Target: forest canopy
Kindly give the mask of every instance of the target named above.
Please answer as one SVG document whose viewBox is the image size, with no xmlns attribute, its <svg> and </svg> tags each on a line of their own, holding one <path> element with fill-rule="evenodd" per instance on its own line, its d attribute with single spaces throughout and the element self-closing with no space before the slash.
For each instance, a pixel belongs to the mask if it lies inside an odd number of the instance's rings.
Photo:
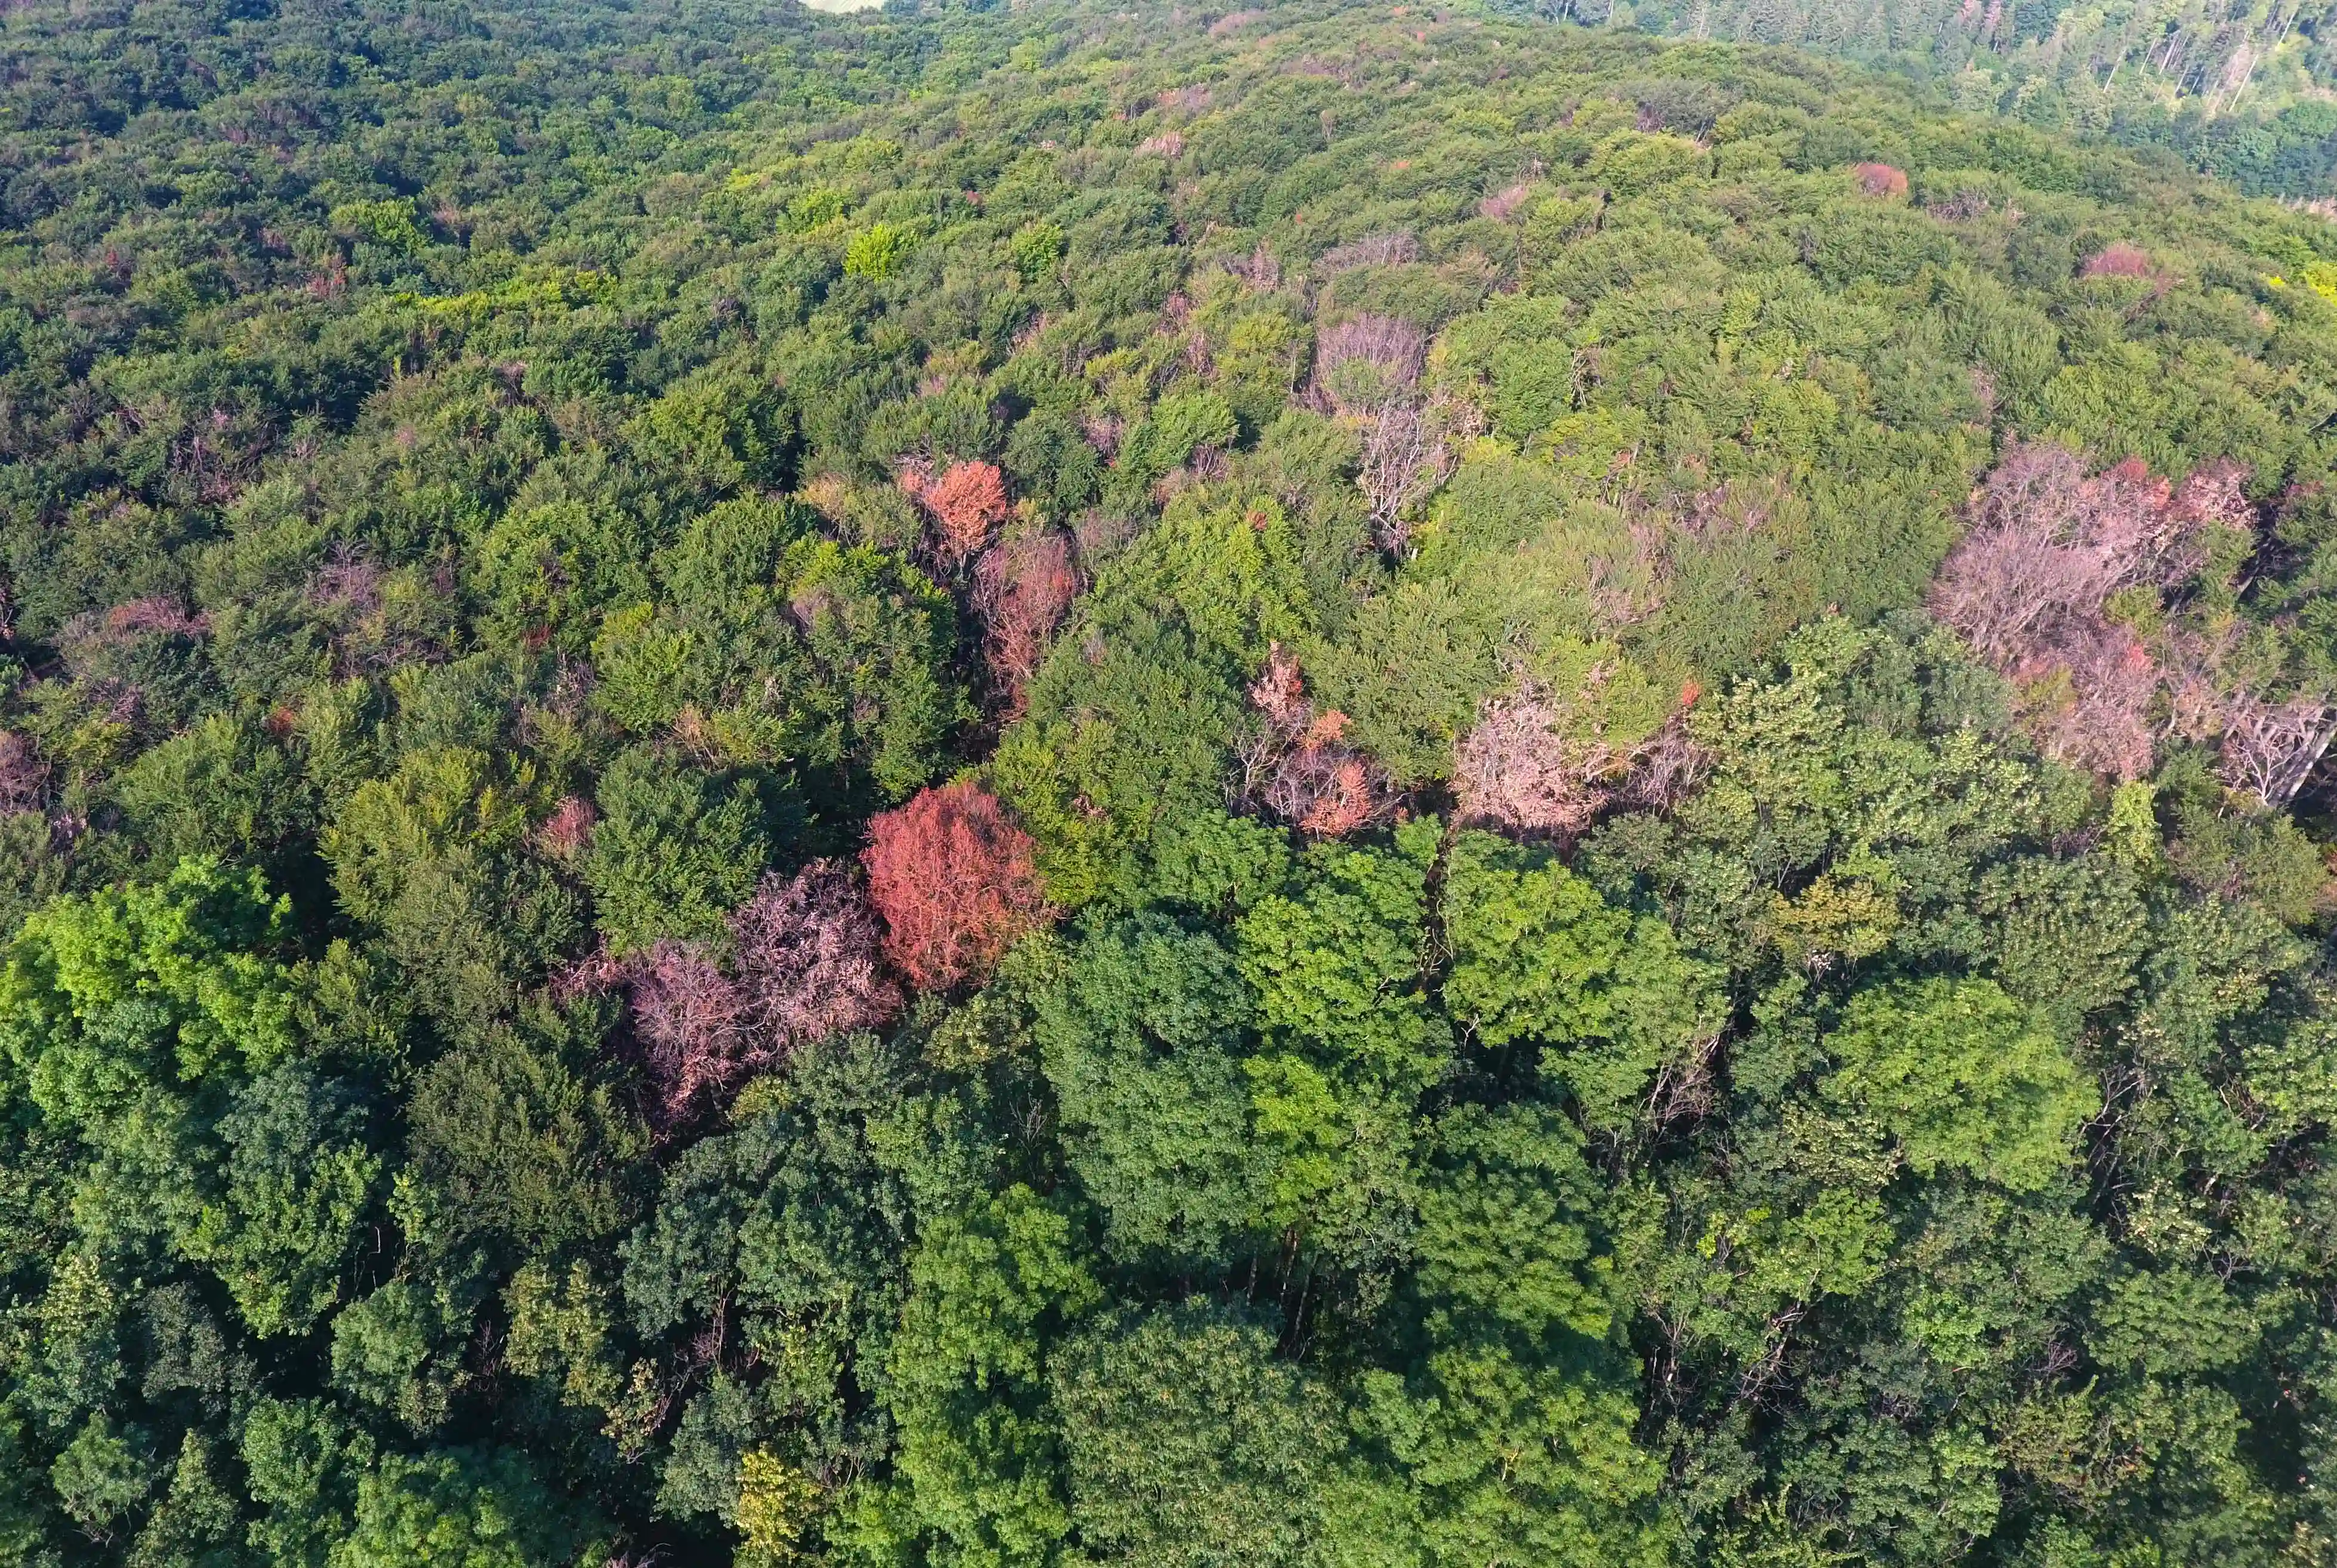
<svg viewBox="0 0 2337 1568">
<path fill-rule="evenodd" d="M 2185 172 L 2120 128 L 1785 50 L 1476 5 L 971 8 L 902 1 L 848 18 L 748 3 L 23 0 L 0 22 L 0 1557 L 38 1568 L 642 1568 L 652 1563 L 853 1568 L 2279 1566 L 2337 1562 L 2337 225 Z"/>
</svg>

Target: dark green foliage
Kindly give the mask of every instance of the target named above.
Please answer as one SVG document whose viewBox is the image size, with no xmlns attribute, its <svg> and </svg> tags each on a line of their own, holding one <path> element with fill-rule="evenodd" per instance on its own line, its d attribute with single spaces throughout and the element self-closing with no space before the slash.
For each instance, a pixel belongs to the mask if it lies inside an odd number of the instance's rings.
<svg viewBox="0 0 2337 1568">
<path fill-rule="evenodd" d="M 642 746 L 621 753 L 601 777 L 597 796 L 601 815 L 582 872 L 595 896 L 598 921 L 612 948 L 621 953 L 646 948 L 660 938 L 705 938 L 719 934 L 725 912 L 746 901 L 771 858 L 761 802 L 750 780 L 724 780 Z"/>
<path fill-rule="evenodd" d="M 1345 1438 L 1335 1401 L 1276 1353 L 1276 1337 L 1267 1329 L 1200 1302 L 1113 1322 L 1068 1341 L 1051 1361 L 1055 1402 L 1061 1414 L 1071 1511 L 1082 1538 L 1119 1561 L 1166 1568 L 1240 1563 L 1282 1564 L 1307 1562 L 1325 1534 Z"/>
<path fill-rule="evenodd" d="M 1107 1217 L 1107 1244 L 1130 1259 L 1162 1253 L 1198 1261 L 1219 1257 L 1261 1241 L 1267 1210 L 1267 1172 L 1250 1139 L 1250 1098 L 1239 1035 L 1255 1005 L 1231 956 L 1217 941 L 1156 917 L 1139 917 L 1092 934 L 1068 956 L 1061 983 L 1040 1001 L 1033 1033 L 1062 1117 L 1067 1159 Z"/>
</svg>

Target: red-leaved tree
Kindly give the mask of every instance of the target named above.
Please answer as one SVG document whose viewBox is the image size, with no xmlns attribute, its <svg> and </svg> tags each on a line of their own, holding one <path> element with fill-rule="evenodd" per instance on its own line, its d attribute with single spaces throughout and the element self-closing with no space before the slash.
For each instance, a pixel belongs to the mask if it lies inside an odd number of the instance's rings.
<svg viewBox="0 0 2337 1568">
<path fill-rule="evenodd" d="M 1036 670 L 1049 638 L 1077 597 L 1079 580 L 1069 540 L 1051 531 L 1004 541 L 986 550 L 976 566 L 973 604 L 984 625 L 984 656 L 1005 701 L 1005 717 L 1018 717 L 1023 709 L 1023 687 Z"/>
<path fill-rule="evenodd" d="M 884 949 L 895 966 L 921 991 L 941 991 L 985 975 L 1015 940 L 1052 918 L 1036 875 L 1032 840 L 1011 822 L 996 799 L 969 782 L 924 790 L 902 807 L 871 819 L 868 845 L 862 853 L 871 900 L 887 929 Z"/>
</svg>

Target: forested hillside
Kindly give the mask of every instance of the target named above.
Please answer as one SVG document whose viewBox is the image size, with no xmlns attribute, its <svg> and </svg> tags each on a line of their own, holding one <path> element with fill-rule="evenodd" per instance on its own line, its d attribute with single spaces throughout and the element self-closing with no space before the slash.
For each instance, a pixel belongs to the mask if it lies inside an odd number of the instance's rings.
<svg viewBox="0 0 2337 1568">
<path fill-rule="evenodd" d="M 2337 225 L 1804 55 L 1443 7 L 902 9 L 846 18 L 738 3 L 17 0 L 0 28 L 0 1559 L 40 1568 L 545 1568 L 668 1565 L 2152 1568 L 2337 1563 L 2337 979 L 2329 952 L 2337 687 Z"/>
<path fill-rule="evenodd" d="M 2124 0 L 2107 4 L 2055 0 L 1501 0 L 1516 13 L 1595 24 L 1621 22 L 1667 35 L 1791 44 L 1891 66 L 1929 84 L 1938 99 L 1968 112 L 1999 112 L 2028 124 L 2164 149 L 2188 166 L 2232 180 L 2249 191 L 2337 207 L 2337 15 L 2324 0 Z"/>
</svg>

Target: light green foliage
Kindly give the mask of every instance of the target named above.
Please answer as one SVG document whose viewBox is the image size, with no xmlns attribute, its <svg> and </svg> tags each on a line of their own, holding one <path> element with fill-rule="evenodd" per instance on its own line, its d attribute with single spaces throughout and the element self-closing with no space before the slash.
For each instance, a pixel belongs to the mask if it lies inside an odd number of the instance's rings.
<svg viewBox="0 0 2337 1568">
<path fill-rule="evenodd" d="M 257 874 L 230 872 L 212 861 L 181 864 L 161 885 L 59 901 L 29 919 L 11 947 L 0 984 L 0 1016 L 6 1019 L 5 1047 L 15 1086 L 49 1118 L 95 1134 L 125 1115 L 148 1083 L 165 1089 L 195 1084 L 212 1075 L 263 1070 L 291 1050 L 292 984 L 286 968 L 256 951 L 281 941 L 289 905 L 269 898 Z"/>
<path fill-rule="evenodd" d="M 244 1427 L 240 1447 L 252 1500 L 266 1511 L 250 1529 L 250 1544 L 271 1563 L 288 1568 L 324 1568 L 328 1551 L 349 1534 L 356 1478 L 372 1466 L 376 1453 L 372 1440 L 332 1407 L 321 1401 L 258 1400 Z"/>
<path fill-rule="evenodd" d="M 452 1568 L 551 1568 L 572 1561 L 578 1546 L 592 1536 L 591 1514 L 563 1506 L 543 1490 L 520 1457 L 509 1452 L 454 1449 L 420 1457 L 386 1454 L 357 1480 L 352 1533 L 328 1550 L 327 1568 L 392 1568 L 392 1564 L 445 1564 Z"/>
<path fill-rule="evenodd" d="M 846 272 L 878 281 L 894 277 L 914 245 L 914 237 L 904 229 L 879 221 L 855 237 L 847 248 L 844 265 Z"/>
<path fill-rule="evenodd" d="M 426 1251 L 458 1257 L 472 1246 L 493 1243 L 526 1254 L 587 1239 L 612 1238 L 628 1223 L 640 1178 L 631 1166 L 646 1142 L 638 1114 L 576 1047 L 568 1026 L 592 1020 L 589 1012 L 581 1020 L 529 1019 L 520 1027 L 504 1027 L 444 1055 L 418 1076 L 407 1103 L 407 1146 L 392 1200 L 408 1242 Z"/>
<path fill-rule="evenodd" d="M 542 1272 L 522 1273 L 513 1310 L 527 1309 L 529 1361 L 542 1377 L 564 1368 L 562 1396 L 570 1404 L 622 1410 L 616 1356 L 623 1323 L 649 1340 L 688 1341 L 734 1313 L 767 1372 L 752 1384 L 722 1378 L 690 1400 L 664 1465 L 658 1506 L 670 1516 L 737 1514 L 740 1466 L 747 1456 L 783 1442 L 801 1465 L 847 1464 L 871 1449 L 885 1417 L 868 1407 L 906 1294 L 911 1198 L 908 1183 L 879 1151 L 904 1132 L 891 1122 L 910 1070 L 901 1053 L 865 1036 L 806 1047 L 751 1108 L 742 1106 L 735 1131 L 698 1143 L 669 1171 L 653 1209 L 623 1246 L 622 1312 L 575 1267 L 556 1294 Z"/>
<path fill-rule="evenodd" d="M 1365 1415 L 1409 1477 L 1429 1560 L 1454 1563 L 1516 1556 L 1548 1562 L 1658 1563 L 1672 1560 L 1673 1533 L 1650 1507 L 1657 1479 L 1650 1456 L 1631 1440 L 1630 1359 L 1619 1352 L 1606 1266 L 1580 1220 L 1596 1201 L 1577 1133 L 1557 1115 L 1521 1104 L 1491 1115 L 1466 1109 L 1444 1119 L 1421 1201 L 1417 1320 L 1423 1352 L 1407 1379 L 1382 1371 L 1363 1378 Z"/>
<path fill-rule="evenodd" d="M 1911 1169 L 1923 1176 L 1955 1168 L 2018 1190 L 2041 1186 L 2068 1167 L 2078 1126 L 2099 1109 L 2097 1092 L 2084 1083 L 2061 1045 L 1991 983 L 1932 981 L 1859 994 L 1821 1044 L 1833 1068 L 1822 1086 L 1825 1099 L 1852 1115 L 1873 1119 L 1895 1144 Z"/>
<path fill-rule="evenodd" d="M 144 1497 L 152 1482 L 144 1456 L 134 1452 L 129 1441 L 104 1417 L 93 1416 L 62 1450 L 50 1474 L 61 1507 L 79 1526 L 103 1538 L 115 1532 Z"/>
<path fill-rule="evenodd" d="M 919 1526 L 950 1543 L 966 1562 L 1003 1564 L 1046 1563 L 1071 1526 L 1058 1468 L 1043 1373 L 1044 1339 L 1097 1305 L 1100 1291 L 1074 1247 L 1071 1217 L 1018 1183 L 961 1217 L 945 1218 L 931 1228 L 911 1261 L 909 1293 L 890 1360 L 903 1510 Z"/>
<path fill-rule="evenodd" d="M 1449 774 L 1454 740 L 1474 716 L 1480 702 L 1503 685 L 1498 598 L 1486 598 L 1449 580 L 1405 583 L 1359 606 L 1345 637 L 1332 647 L 1314 649 L 1305 665 L 1309 678 L 1330 705 L 1351 717 L 1354 735 L 1406 784 L 1428 782 Z"/>
<path fill-rule="evenodd" d="M 187 1431 L 172 1465 L 168 1492 L 141 1531 L 131 1551 L 130 1561 L 142 1568 L 147 1564 L 197 1565 L 217 1563 L 238 1538 L 237 1498 L 225 1488 L 208 1446 L 197 1432 Z"/>
<path fill-rule="evenodd" d="M 422 997 L 442 1013 L 476 1028 L 505 1014 L 515 1000 L 513 976 L 540 965 L 578 929 L 574 895 L 523 852 L 531 813 L 543 805 L 543 783 L 529 762 L 497 762 L 462 717 L 446 724 L 440 710 L 473 696 L 452 683 L 437 689 L 416 680 L 402 694 L 410 742 L 394 771 L 355 786 L 319 840 L 340 901 L 352 913 L 380 927 L 387 948 Z"/>
<path fill-rule="evenodd" d="M 1546 1108 L 1520 1105 L 1491 1113 L 1472 1106 L 1449 1114 L 1437 1127 L 1433 1176 L 1423 1193 L 1417 1288 L 1442 1310 L 1509 1326 L 1536 1339 L 1564 1332 L 1593 1347 L 1610 1341 L 1618 1327 L 1614 1290 L 1583 1222 L 1600 1203 L 1595 1178 L 1582 1157 L 1580 1136 L 1562 1115 Z"/>
<path fill-rule="evenodd" d="M 1554 863 L 1540 863 L 1486 833 L 1464 833 L 1452 844 L 1445 863 L 1445 938 L 1453 958 L 1444 986 L 1444 1002 L 1489 1046 L 1542 1041 L 1544 1070 L 1569 1086 L 1592 1125 L 1613 1128 L 1627 1122 L 1650 1076 L 1667 1057 L 1680 1057 L 1716 1027 L 1717 1008 L 1707 976 L 1679 952 L 1668 926 L 1608 905 L 1590 884 Z"/>
<path fill-rule="evenodd" d="M 1118 891 L 1131 901 L 1140 893 L 1139 852 L 1163 819 L 1217 806 L 1228 746 L 1241 711 L 1237 689 L 1225 673 L 1203 660 L 1185 626 L 1148 610 L 1100 617 L 1100 657 L 1090 664 L 1085 656 L 1093 644 L 1068 637 L 1059 646 L 1028 692 L 1032 716 L 1004 735 L 989 767 L 997 787 L 1040 843 L 1040 865 L 1051 899 L 1071 908 Z"/>
<path fill-rule="evenodd" d="M 1261 898 L 1236 926 L 1237 961 L 1255 995 L 1261 1049 L 1247 1061 L 1256 1141 L 1271 1159 L 1272 1218 L 1312 1232 L 1317 1244 L 1355 1268 L 1384 1267 L 1401 1250 L 1409 1229 L 1414 1104 L 1452 1065 L 1453 1030 L 1428 992 L 1425 898 L 1439 827 L 1432 819 L 1403 829 L 1393 852 L 1325 846 L 1313 852 L 1287 891 Z"/>
<path fill-rule="evenodd" d="M 273 856 L 300 832 L 314 830 L 307 794 L 285 752 L 258 733 L 256 725 L 213 714 L 196 727 L 145 753 L 120 776 L 116 793 L 158 862 L 167 865 L 190 857 L 252 858 Z"/>
<path fill-rule="evenodd" d="M 1436 847 L 1437 824 L 1430 820 L 1407 828 L 1394 852 L 1324 846 L 1294 892 L 1263 897 L 1239 922 L 1241 971 L 1258 993 L 1258 1023 L 1277 1046 L 1319 1057 L 1368 1082 L 1418 1092 L 1443 1069 L 1451 1047 L 1449 1028 L 1433 1011 L 1422 983 L 1425 961 L 1422 925 L 1428 862 Z"/>
</svg>

